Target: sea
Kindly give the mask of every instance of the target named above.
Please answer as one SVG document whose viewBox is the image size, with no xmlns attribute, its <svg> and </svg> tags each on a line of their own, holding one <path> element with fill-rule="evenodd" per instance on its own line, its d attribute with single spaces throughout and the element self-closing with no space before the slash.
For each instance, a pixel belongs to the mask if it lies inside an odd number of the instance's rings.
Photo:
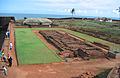
<svg viewBox="0 0 120 78">
<path fill-rule="evenodd" d="M 24 19 L 24 17 L 31 18 L 69 18 L 73 16 L 71 15 L 63 15 L 49 14 L 29 14 L 15 13 L 0 13 L 0 16 L 14 16 L 15 17 L 15 21 L 16 20 Z M 75 18 L 80 18 L 84 17 L 91 18 L 96 18 L 98 16 L 86 16 L 74 15 Z M 107 17 L 109 18 L 117 20 L 119 20 L 119 18 L 115 17 Z"/>
</svg>

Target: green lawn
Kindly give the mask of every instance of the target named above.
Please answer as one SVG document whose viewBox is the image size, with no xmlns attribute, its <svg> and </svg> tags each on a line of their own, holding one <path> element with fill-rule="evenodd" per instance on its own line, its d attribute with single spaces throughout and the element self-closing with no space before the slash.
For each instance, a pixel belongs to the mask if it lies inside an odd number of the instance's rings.
<svg viewBox="0 0 120 78">
<path fill-rule="evenodd" d="M 57 30 L 63 30 L 68 32 L 74 35 L 82 38 L 90 42 L 94 42 L 93 41 L 101 43 L 107 45 L 111 47 L 111 50 L 117 51 L 116 50 L 120 52 L 120 45 L 100 39 L 94 37 L 81 33 L 77 32 L 62 28 L 16 28 L 15 31 L 16 41 L 16 45 L 18 57 L 19 63 L 20 65 L 29 64 L 39 64 L 48 63 L 61 62 L 61 60 L 57 57 L 59 56 L 55 55 L 43 42 L 30 30 L 50 30 L 48 29 L 52 30 L 50 29 L 54 30 L 52 29 Z M 60 51 L 55 51 L 58 52 Z"/>
<path fill-rule="evenodd" d="M 19 65 L 32 64 L 38 64 L 49 63 L 62 62 L 58 56 L 49 49 L 36 35 L 29 29 L 15 29 L 16 45 L 17 53 L 18 57 Z"/>
<path fill-rule="evenodd" d="M 74 19 L 74 21 L 70 20 L 71 19 L 68 20 L 64 19 L 66 20 L 63 19 L 61 20 L 54 20 L 56 21 L 52 22 L 60 27 L 76 27 L 81 30 L 88 30 L 86 31 L 80 31 L 78 32 L 89 34 L 90 31 L 92 35 L 92 33 L 97 33 L 96 38 L 100 35 L 101 35 L 100 38 L 106 40 L 117 43 L 120 43 L 120 41 L 116 41 L 120 39 L 120 27 L 119 22 L 104 22 L 89 20 L 80 20 Z"/>
<path fill-rule="evenodd" d="M 109 46 L 111 51 L 116 51 L 120 52 L 120 45 L 118 44 L 113 43 L 108 41 L 97 38 L 90 36 L 86 34 L 81 33 L 69 30 L 65 30 L 72 34 L 86 40 L 90 42 L 98 42 L 103 44 Z"/>
</svg>

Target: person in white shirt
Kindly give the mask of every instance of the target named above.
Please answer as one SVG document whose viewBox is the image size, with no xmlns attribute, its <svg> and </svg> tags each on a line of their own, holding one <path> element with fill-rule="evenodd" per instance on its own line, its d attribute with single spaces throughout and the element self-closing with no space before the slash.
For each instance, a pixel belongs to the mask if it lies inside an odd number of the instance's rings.
<svg viewBox="0 0 120 78">
<path fill-rule="evenodd" d="M 6 39 L 8 36 L 8 32 L 6 32 Z"/>
<path fill-rule="evenodd" d="M 6 39 L 7 37 L 10 38 L 10 31 L 8 29 L 6 33 Z"/>
<path fill-rule="evenodd" d="M 7 75 L 7 70 L 5 66 L 2 66 L 2 67 L 4 71 L 6 77 Z"/>
<path fill-rule="evenodd" d="M 12 42 L 10 42 L 10 50 L 12 50 Z"/>
</svg>

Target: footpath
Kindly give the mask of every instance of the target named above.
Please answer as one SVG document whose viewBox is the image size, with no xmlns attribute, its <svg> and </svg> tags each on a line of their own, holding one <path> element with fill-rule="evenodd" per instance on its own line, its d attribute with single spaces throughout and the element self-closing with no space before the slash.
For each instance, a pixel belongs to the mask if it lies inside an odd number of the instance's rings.
<svg viewBox="0 0 120 78">
<path fill-rule="evenodd" d="M 1 48 L 2 51 L 4 48 L 5 54 L 7 57 L 9 53 L 9 56 L 11 56 L 13 60 L 12 61 L 12 67 L 8 67 L 7 65 L 9 65 L 7 63 L 3 62 L 0 61 L 0 69 L 2 69 L 2 66 L 5 66 L 7 69 L 7 76 L 4 75 L 4 71 L 1 70 L 0 72 L 0 78 L 13 78 L 12 74 L 11 74 L 14 70 L 16 66 L 17 68 L 16 56 L 15 55 L 14 42 L 14 27 L 12 26 L 15 26 L 11 23 L 9 23 L 8 30 L 10 30 L 10 38 L 5 38 L 4 42 L 2 46 L 2 50 Z M 12 49 L 11 51 L 9 47 L 11 47 L 9 45 L 11 41 L 13 45 L 12 48 Z"/>
</svg>

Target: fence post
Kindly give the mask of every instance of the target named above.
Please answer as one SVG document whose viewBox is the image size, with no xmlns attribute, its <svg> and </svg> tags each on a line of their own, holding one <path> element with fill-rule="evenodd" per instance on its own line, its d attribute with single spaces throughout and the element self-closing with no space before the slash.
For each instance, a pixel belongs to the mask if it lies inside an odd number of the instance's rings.
<svg viewBox="0 0 120 78">
<path fill-rule="evenodd" d="M 45 55 L 44 57 L 44 65 L 45 63 Z"/>
<path fill-rule="evenodd" d="M 66 57 L 65 55 L 64 58 L 64 62 L 67 62 Z"/>
</svg>

